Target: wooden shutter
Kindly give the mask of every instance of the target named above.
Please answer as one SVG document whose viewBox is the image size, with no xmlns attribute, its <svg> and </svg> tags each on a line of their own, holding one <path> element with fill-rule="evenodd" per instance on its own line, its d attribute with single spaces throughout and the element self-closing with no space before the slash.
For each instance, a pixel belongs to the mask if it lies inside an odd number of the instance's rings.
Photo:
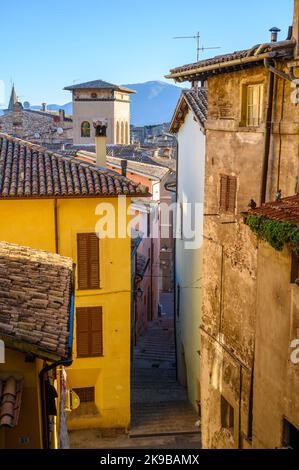
<svg viewBox="0 0 299 470">
<path fill-rule="evenodd" d="M 220 181 L 220 210 L 222 211 L 226 211 L 227 209 L 227 201 L 228 183 L 228 176 L 224 175 L 222 175 Z"/>
<path fill-rule="evenodd" d="M 228 178 L 228 190 L 227 205 L 227 209 L 229 212 L 233 212 L 235 211 L 236 201 L 236 197 L 237 181 L 236 177 L 230 176 Z"/>
<path fill-rule="evenodd" d="M 224 212 L 234 212 L 236 204 L 237 178 L 233 176 L 221 175 L 220 180 L 220 210 Z"/>
<path fill-rule="evenodd" d="M 94 289 L 98 289 L 100 287 L 99 264 L 99 239 L 95 233 L 85 233 L 81 234 L 77 234 L 77 253 L 78 275 L 78 290 Z"/>
<path fill-rule="evenodd" d="M 76 312 L 77 322 L 77 357 L 84 357 L 103 356 L 103 339 L 102 316 L 102 307 L 88 307 L 86 308 L 78 308 Z"/>
</svg>

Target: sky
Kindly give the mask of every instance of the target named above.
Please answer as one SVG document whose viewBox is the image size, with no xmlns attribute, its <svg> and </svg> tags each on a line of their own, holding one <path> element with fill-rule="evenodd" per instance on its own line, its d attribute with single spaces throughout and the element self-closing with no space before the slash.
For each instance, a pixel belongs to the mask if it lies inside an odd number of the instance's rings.
<svg viewBox="0 0 299 470">
<path fill-rule="evenodd" d="M 174 36 L 191 36 L 200 31 L 202 44 L 207 47 L 218 46 L 220 50 L 208 50 L 201 54 L 202 58 L 248 48 L 258 43 L 270 41 L 269 29 L 273 26 L 281 27 L 280 39 L 286 39 L 288 27 L 292 22 L 293 0 L 126 0 L 0 0 L 0 80 L 4 81 L 6 102 L 9 98 L 11 84 L 14 80 L 19 99 L 36 105 L 42 102 L 63 104 L 71 100 L 70 93 L 63 91 L 63 87 L 75 83 L 99 79 L 118 84 L 138 83 L 153 80 L 164 80 L 170 68 L 196 61 L 195 39 L 174 40 Z"/>
</svg>

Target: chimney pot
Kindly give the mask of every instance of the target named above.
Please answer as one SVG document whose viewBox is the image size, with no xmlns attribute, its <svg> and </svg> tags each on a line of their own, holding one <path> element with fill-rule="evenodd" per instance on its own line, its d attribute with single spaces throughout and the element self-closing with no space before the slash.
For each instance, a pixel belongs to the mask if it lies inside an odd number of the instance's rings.
<svg viewBox="0 0 299 470">
<path fill-rule="evenodd" d="M 96 156 L 96 161 L 97 165 L 104 167 L 106 166 L 106 156 L 107 150 L 106 152 L 107 138 L 107 121 L 105 120 L 95 120 L 93 123 L 95 130 Z"/>
<path fill-rule="evenodd" d="M 274 27 L 269 30 L 271 33 L 271 42 L 277 42 L 278 37 L 278 33 L 282 30 L 278 29 L 280 28 Z"/>
<path fill-rule="evenodd" d="M 44 101 L 44 103 L 42 103 L 42 111 L 44 111 L 44 113 L 47 109 L 47 105 Z"/>
<path fill-rule="evenodd" d="M 121 166 L 122 176 L 126 177 L 127 169 L 127 160 L 123 159 L 121 161 Z"/>
</svg>

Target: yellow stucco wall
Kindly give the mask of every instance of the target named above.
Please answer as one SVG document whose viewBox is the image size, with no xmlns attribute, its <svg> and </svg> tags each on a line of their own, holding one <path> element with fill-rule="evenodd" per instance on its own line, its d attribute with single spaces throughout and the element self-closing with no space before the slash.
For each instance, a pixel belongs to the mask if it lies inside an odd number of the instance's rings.
<svg viewBox="0 0 299 470">
<path fill-rule="evenodd" d="M 17 378 L 23 378 L 24 383 L 18 425 L 14 428 L 9 428 L 1 429 L 0 436 L 0 448 L 15 449 L 21 449 L 25 448 L 32 449 L 37 449 L 42 448 L 42 431 L 40 407 L 40 396 L 39 379 L 38 374 L 42 367 L 42 361 L 38 359 L 33 363 L 25 362 L 25 356 L 23 353 L 6 348 L 5 355 L 6 363 L 1 365 L 0 375 L 13 375 Z"/>
<path fill-rule="evenodd" d="M 78 417 L 78 413 L 72 413 L 69 420 L 69 429 L 96 427 L 128 427 L 130 422 L 130 237 L 122 239 L 100 239 L 100 290 L 76 291 L 75 307 L 84 307 L 101 306 L 103 310 L 103 357 L 76 359 L 76 335 L 74 331 L 74 363 L 67 371 L 70 388 L 95 387 L 95 404 L 98 412 L 90 416 L 82 416 Z M 55 229 L 54 200 L 37 200 L 7 201 L 0 201 L 0 213 L 2 221 L 0 228 L 0 240 L 8 241 L 36 248 L 55 252 Z M 82 198 L 80 199 L 66 199 L 57 201 L 58 248 L 59 254 L 71 257 L 77 264 L 77 255 L 76 234 L 84 232 L 94 232 L 99 216 L 95 214 L 96 207 L 100 202 L 111 203 L 117 209 L 117 199 Z"/>
</svg>

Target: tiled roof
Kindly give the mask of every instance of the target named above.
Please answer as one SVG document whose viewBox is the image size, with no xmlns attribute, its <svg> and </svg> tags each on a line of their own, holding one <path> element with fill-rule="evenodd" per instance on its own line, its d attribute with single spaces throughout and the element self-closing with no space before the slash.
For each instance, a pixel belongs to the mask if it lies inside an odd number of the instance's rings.
<svg viewBox="0 0 299 470">
<path fill-rule="evenodd" d="M 193 88 L 191 89 L 183 90 L 174 113 L 170 126 L 170 132 L 177 133 L 181 125 L 184 121 L 189 109 L 193 112 L 194 116 L 200 125 L 204 126 L 208 113 L 208 91 L 204 88 Z"/>
<path fill-rule="evenodd" d="M 29 142 L 0 133 L 0 198 L 65 197 L 112 197 L 120 195 L 135 196 L 148 196 L 148 188 L 123 177 L 116 173 L 92 164 L 85 163 L 75 158 L 50 152 L 49 150 Z"/>
<path fill-rule="evenodd" d="M 70 330 L 70 311 L 73 273 L 73 263 L 71 259 L 45 252 L 0 241 L 0 338 L 16 347 L 22 351 L 32 352 L 41 357 L 47 357 L 67 358 L 69 353 L 68 345 Z"/>
<path fill-rule="evenodd" d="M 78 89 L 112 89 L 117 91 L 121 91 L 129 93 L 135 93 L 135 91 L 130 89 L 107 82 L 100 79 L 96 80 L 73 85 L 65 87 L 64 89 L 66 90 L 70 90 L 70 91 Z"/>
<path fill-rule="evenodd" d="M 270 57 L 272 55 L 290 58 L 292 57 L 295 44 L 293 40 L 288 40 L 274 43 L 259 44 L 249 49 L 234 52 L 229 54 L 219 55 L 209 59 L 181 66 L 170 70 L 170 74 L 166 77 L 178 79 L 182 78 L 182 80 L 190 78 L 191 80 L 191 75 L 201 74 L 205 75 L 208 71 L 214 74 L 220 73 L 220 65 L 237 60 L 243 62 L 242 66 L 246 66 L 246 59 L 250 59 L 253 64 L 258 62 L 264 58 L 266 54 Z"/>
<path fill-rule="evenodd" d="M 289 197 L 283 198 L 279 201 L 271 202 L 267 203 L 260 207 L 255 209 L 251 209 L 247 214 L 252 215 L 260 216 L 265 218 L 283 222 L 288 222 L 295 225 L 299 224 L 299 194 Z"/>
<path fill-rule="evenodd" d="M 107 164 L 114 168 L 121 169 L 121 160 L 127 160 L 127 172 L 132 173 L 141 174 L 147 177 L 151 178 L 155 178 L 160 180 L 169 173 L 169 169 L 166 165 L 162 165 L 149 159 L 150 163 L 141 162 L 140 160 L 136 161 L 130 158 L 122 156 L 122 158 L 118 157 L 107 156 L 106 159 Z M 83 158 L 95 164 L 96 157 L 94 152 L 88 152 L 84 150 L 79 150 L 77 153 L 78 158 Z"/>
<path fill-rule="evenodd" d="M 6 376 L 0 376 L 0 427 L 7 427 L 11 428 L 15 427 L 18 423 L 19 414 L 20 410 L 22 393 L 23 384 L 23 380 L 17 378 L 12 375 Z"/>
</svg>

